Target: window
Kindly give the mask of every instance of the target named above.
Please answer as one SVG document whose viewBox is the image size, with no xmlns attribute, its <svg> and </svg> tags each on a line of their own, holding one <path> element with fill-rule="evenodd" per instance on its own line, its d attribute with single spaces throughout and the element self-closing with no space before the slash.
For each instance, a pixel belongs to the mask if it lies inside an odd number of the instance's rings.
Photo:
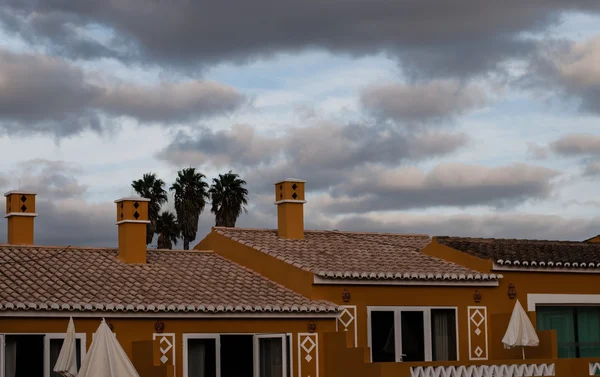
<svg viewBox="0 0 600 377">
<path fill-rule="evenodd" d="M 452 361 L 458 359 L 457 348 L 456 308 L 399 307 L 369 307 L 369 346 L 371 350 L 371 358 L 373 362 L 426 361 Z"/>
<path fill-rule="evenodd" d="M 4 368 L 4 377 L 24 377 L 28 376 L 53 377 L 59 376 L 52 371 L 59 355 L 64 340 L 65 334 L 6 334 L 0 337 L 0 340 L 4 339 L 4 348 L 0 358 L 3 363 L 0 363 Z M 85 334 L 76 334 L 77 360 L 78 369 L 85 355 Z"/>
<path fill-rule="evenodd" d="M 556 330 L 557 334 L 558 348 L 558 354 L 559 358 L 585 358 L 600 357 L 600 307 L 588 306 L 536 306 L 537 330 Z"/>
<path fill-rule="evenodd" d="M 290 355 L 291 335 L 281 334 L 184 334 L 184 377 L 286 377 L 291 376 L 291 359 Z"/>
</svg>

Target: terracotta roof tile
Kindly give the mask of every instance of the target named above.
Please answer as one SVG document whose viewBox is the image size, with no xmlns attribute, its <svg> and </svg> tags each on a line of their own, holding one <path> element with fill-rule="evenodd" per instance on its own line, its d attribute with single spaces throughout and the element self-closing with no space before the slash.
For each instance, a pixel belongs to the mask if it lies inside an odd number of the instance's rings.
<svg viewBox="0 0 600 377">
<path fill-rule="evenodd" d="M 433 237 L 437 242 L 480 258 L 491 260 L 500 265 L 525 268 L 557 268 L 596 269 L 600 268 L 600 243 L 592 243 L 568 241 L 509 239 L 496 239 L 453 237 Z"/>
<path fill-rule="evenodd" d="M 485 274 L 418 252 L 430 242 L 430 237 L 426 235 L 412 235 L 377 233 L 366 233 L 331 231 L 305 231 L 304 240 L 292 240 L 278 237 L 276 230 L 215 227 L 215 232 L 300 268 L 326 278 L 417 280 L 495 280 L 501 277 L 494 274 Z"/>
<path fill-rule="evenodd" d="M 115 249 L 43 247 L 33 246 L 24 247 L 0 245 L 0 310 L 71 310 L 189 312 L 273 312 L 284 313 L 305 312 L 322 313 L 337 312 L 337 307 L 330 302 L 310 300 L 252 271 L 211 252 L 185 251 L 148 251 L 146 265 L 126 264 L 119 260 Z"/>
</svg>

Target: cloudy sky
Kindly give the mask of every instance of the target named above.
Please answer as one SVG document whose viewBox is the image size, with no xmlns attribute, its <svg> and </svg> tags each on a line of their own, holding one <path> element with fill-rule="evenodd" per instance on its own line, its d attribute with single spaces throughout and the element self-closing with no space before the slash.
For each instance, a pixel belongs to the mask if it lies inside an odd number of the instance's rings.
<svg viewBox="0 0 600 377">
<path fill-rule="evenodd" d="M 306 179 L 308 192 L 305 217 L 306 228 L 422 233 L 448 235 L 582 240 L 600 233 L 600 23 L 600 2 L 589 0 L 460 0 L 397 0 L 211 1 L 167 0 L 1 0 L 0 15 L 0 189 L 34 189 L 39 193 L 36 243 L 115 246 L 114 199 L 131 194 L 131 181 L 153 171 L 170 185 L 179 169 L 193 165 L 210 178 L 232 169 L 248 181 L 251 207 L 237 224 L 246 227 L 276 227 L 273 182 L 288 177 Z M 214 217 L 208 211 L 201 216 L 199 239 L 210 230 Z M 2 222 L 0 240 L 6 240 L 6 221 Z"/>
</svg>

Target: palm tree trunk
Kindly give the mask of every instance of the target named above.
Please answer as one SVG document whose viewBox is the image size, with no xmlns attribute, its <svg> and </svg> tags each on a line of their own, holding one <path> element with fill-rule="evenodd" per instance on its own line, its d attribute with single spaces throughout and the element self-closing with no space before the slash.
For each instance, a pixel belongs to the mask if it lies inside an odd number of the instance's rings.
<svg viewBox="0 0 600 377">
<path fill-rule="evenodd" d="M 189 250 L 189 246 L 190 242 L 188 237 L 186 236 L 184 236 L 184 240 L 183 247 L 184 250 Z"/>
</svg>

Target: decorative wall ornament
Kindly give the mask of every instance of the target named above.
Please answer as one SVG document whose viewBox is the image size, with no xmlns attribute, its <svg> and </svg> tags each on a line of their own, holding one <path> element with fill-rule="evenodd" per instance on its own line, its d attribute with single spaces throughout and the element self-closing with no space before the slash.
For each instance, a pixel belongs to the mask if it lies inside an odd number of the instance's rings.
<svg viewBox="0 0 600 377">
<path fill-rule="evenodd" d="M 311 321 L 307 326 L 308 332 L 310 333 L 314 333 L 316 329 L 316 327 L 317 327 L 315 323 Z"/>
<path fill-rule="evenodd" d="M 340 306 L 340 312 L 336 320 L 336 331 L 341 332 L 351 332 L 353 339 L 353 346 L 357 348 L 357 310 L 356 306 Z"/>
<path fill-rule="evenodd" d="M 160 365 L 175 365 L 175 333 L 154 333 L 153 335 L 155 359 L 157 355 L 160 362 Z"/>
<path fill-rule="evenodd" d="M 469 360 L 488 360 L 488 340 L 487 317 L 487 308 L 484 306 L 469 306 L 467 311 L 468 315 L 468 334 L 469 356 Z"/>
<path fill-rule="evenodd" d="M 503 364 L 499 365 L 482 365 L 460 366 L 412 367 L 410 373 L 412 377 L 445 377 L 488 376 L 515 377 L 550 376 L 555 376 L 555 364 Z"/>
<path fill-rule="evenodd" d="M 319 352 L 318 347 L 318 334 L 302 333 L 298 333 L 298 377 L 319 377 L 319 363 L 318 356 Z"/>
<path fill-rule="evenodd" d="M 155 328 L 156 333 L 163 333 L 165 325 L 164 326 L 164 322 L 158 321 L 156 321 L 154 325 L 154 330 Z"/>
<path fill-rule="evenodd" d="M 515 286 L 511 281 L 508 286 L 508 296 L 510 299 L 514 299 L 515 298 L 517 294 Z"/>
<path fill-rule="evenodd" d="M 473 295 L 473 298 L 475 303 L 480 303 L 482 297 L 481 293 L 477 290 L 476 289 Z"/>
<path fill-rule="evenodd" d="M 350 301 L 351 296 L 350 292 L 346 289 L 344 288 L 342 295 L 342 301 L 346 303 Z"/>
</svg>

